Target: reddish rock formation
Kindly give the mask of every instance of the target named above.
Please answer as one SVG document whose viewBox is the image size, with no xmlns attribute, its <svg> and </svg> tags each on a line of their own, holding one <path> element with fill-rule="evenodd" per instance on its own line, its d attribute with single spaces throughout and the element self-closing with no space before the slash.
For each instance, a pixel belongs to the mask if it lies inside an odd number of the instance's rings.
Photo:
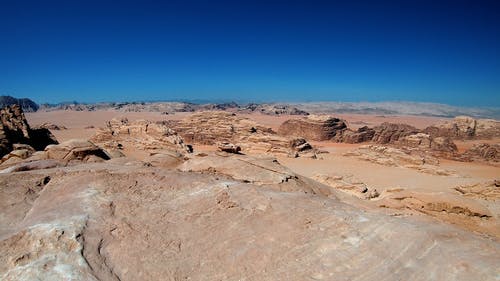
<svg viewBox="0 0 500 281">
<path fill-rule="evenodd" d="M 233 113 L 213 111 L 208 112 L 201 112 L 195 113 L 183 120 L 174 122 L 173 120 L 169 124 L 180 136 L 188 142 L 205 145 L 215 145 L 221 142 L 227 142 L 241 147 L 241 153 L 262 154 L 277 154 L 295 156 L 313 151 L 312 146 L 303 139 L 298 140 L 294 138 L 280 136 L 270 129 L 260 125 L 248 119 Z"/>
<path fill-rule="evenodd" d="M 386 122 L 374 128 L 375 132 L 372 141 L 376 143 L 381 144 L 395 143 L 401 138 L 418 133 L 420 133 L 418 129 L 414 127 L 409 125 L 403 124 L 388 123 Z"/>
<path fill-rule="evenodd" d="M 466 116 L 459 116 L 451 120 L 444 123 L 428 127 L 423 131 L 434 137 L 448 137 L 454 139 L 484 139 L 496 137 L 500 137 L 500 122 L 492 119 L 476 119 Z"/>
<path fill-rule="evenodd" d="M 471 148 L 462 154 L 460 158 L 466 161 L 471 161 L 475 160 L 478 161 L 500 162 L 500 144 L 492 144 L 483 143 L 479 144 L 476 144 Z"/>
<path fill-rule="evenodd" d="M 347 127 L 344 121 L 338 118 L 327 116 L 320 116 L 312 115 L 305 118 L 297 119 L 291 119 L 284 122 L 279 128 L 278 133 L 285 136 L 303 137 L 304 138 L 317 141 L 329 140 L 342 133 Z"/>
<path fill-rule="evenodd" d="M 178 150 L 185 152 L 192 152 L 192 147 L 184 143 L 184 140 L 165 123 L 159 122 L 154 122 L 143 120 L 138 120 L 130 123 L 126 118 L 121 120 L 115 119 L 107 122 L 106 127 L 98 131 L 91 139 L 95 143 L 110 149 L 121 149 L 125 146 L 129 146 L 143 150 L 159 150 L 163 149 Z"/>
<path fill-rule="evenodd" d="M 335 140 L 339 142 L 352 143 L 358 143 L 367 142 L 372 140 L 375 134 L 375 130 L 366 126 L 364 126 L 355 131 L 349 130 L 345 130 L 340 134 L 335 137 Z"/>
</svg>

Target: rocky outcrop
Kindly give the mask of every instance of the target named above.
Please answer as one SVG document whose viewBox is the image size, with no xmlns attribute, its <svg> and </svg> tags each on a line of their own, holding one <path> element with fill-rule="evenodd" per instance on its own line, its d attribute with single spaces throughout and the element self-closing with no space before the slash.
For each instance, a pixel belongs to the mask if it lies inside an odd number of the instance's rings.
<svg viewBox="0 0 500 281">
<path fill-rule="evenodd" d="M 443 169 L 439 167 L 439 160 L 436 158 L 424 152 L 420 151 L 405 150 L 391 147 L 376 145 L 363 145 L 352 151 L 345 153 L 344 156 L 356 157 L 356 158 L 378 164 L 387 166 L 411 168 L 424 173 L 447 176 L 456 174 L 454 171 Z"/>
<path fill-rule="evenodd" d="M 48 129 L 42 128 L 36 128 L 32 129 L 28 124 L 21 107 L 17 105 L 13 105 L 0 109 L 0 157 L 12 151 L 14 144 L 27 144 L 31 146 L 36 150 L 43 150 L 48 144 L 56 144 L 57 142 L 55 138 Z"/>
<path fill-rule="evenodd" d="M 493 180 L 486 182 L 473 184 L 457 186 L 458 187 L 452 188 L 465 197 L 476 198 L 489 201 L 500 201 L 500 180 Z"/>
<path fill-rule="evenodd" d="M 336 136 L 335 140 L 339 142 L 350 143 L 357 143 L 368 142 L 372 140 L 375 134 L 375 130 L 366 126 L 362 126 L 364 127 L 359 128 L 355 131 L 349 130 L 345 130 L 340 134 Z"/>
<path fill-rule="evenodd" d="M 439 192 L 419 192 L 403 189 L 387 190 L 381 195 L 382 199 L 376 202 L 380 207 L 400 210 L 401 214 L 424 214 L 452 224 L 457 224 L 470 230 L 497 235 L 499 225 L 497 221 L 488 226 L 484 222 L 490 220 L 495 220 L 491 211 L 477 201 L 458 194 L 451 194 Z"/>
<path fill-rule="evenodd" d="M 278 133 L 285 136 L 301 137 L 312 140 L 319 141 L 329 140 L 342 133 L 347 127 L 344 121 L 338 118 L 327 116 L 310 115 L 309 117 L 298 119 L 291 119 L 284 122 L 279 128 Z"/>
<path fill-rule="evenodd" d="M 89 141 L 80 139 L 72 139 L 56 145 L 50 145 L 45 148 L 44 154 L 41 158 L 61 160 L 67 162 L 76 160 L 86 162 L 98 162 L 104 160 L 109 160 L 111 157 L 105 151 Z"/>
<path fill-rule="evenodd" d="M 402 147 L 412 149 L 418 149 L 422 151 L 431 151 L 434 155 L 440 153 L 443 157 L 445 154 L 452 155 L 457 152 L 457 147 L 450 138 L 444 137 L 437 137 L 433 138 L 429 135 L 424 133 L 416 133 L 416 134 L 405 136 L 399 139 L 395 144 Z"/>
<path fill-rule="evenodd" d="M 460 160 L 469 161 L 481 161 L 496 162 L 496 163 L 500 162 L 500 144 L 494 144 L 483 143 L 479 144 L 476 144 L 466 151 L 460 156 Z"/>
<path fill-rule="evenodd" d="M 223 142 L 231 143 L 237 146 L 241 147 L 241 153 L 260 154 L 275 154 L 295 156 L 313 152 L 312 146 L 303 139 L 299 138 L 286 137 L 278 135 L 270 129 L 260 125 L 246 118 L 240 116 L 234 113 L 214 111 L 195 113 L 180 121 L 170 121 L 168 124 L 186 141 L 194 144 L 209 145 L 216 145 Z"/>
<path fill-rule="evenodd" d="M 67 130 L 67 128 L 66 127 L 62 125 L 58 125 L 51 123 L 46 122 L 41 124 L 35 127 L 37 128 L 41 128 L 51 130 Z"/>
<path fill-rule="evenodd" d="M 423 131 L 434 137 L 448 137 L 454 139 L 486 139 L 496 137 L 500 137 L 500 122 L 492 119 L 476 119 L 466 116 L 458 116 L 452 120 L 436 125 L 428 127 Z"/>
<path fill-rule="evenodd" d="M 127 118 L 122 119 L 114 119 L 106 123 L 106 127 L 99 130 L 91 139 L 91 141 L 103 147 L 110 149 L 122 149 L 127 147 L 131 147 L 147 151 L 154 151 L 167 149 L 176 150 L 183 152 L 192 152 L 192 147 L 186 144 L 182 138 L 165 123 L 159 122 L 154 122 L 143 120 L 138 120 L 130 123 Z"/>
<path fill-rule="evenodd" d="M 375 131 L 372 141 L 378 144 L 388 144 L 395 143 L 401 138 L 419 133 L 418 129 L 412 126 L 404 124 L 387 123 L 387 122 L 373 128 Z"/>
<path fill-rule="evenodd" d="M 38 110 L 39 108 L 38 104 L 37 104 L 33 101 L 30 99 L 26 98 L 22 98 L 18 99 L 11 96 L 0 96 L 0 108 L 9 107 L 7 106 L 17 105 L 21 107 L 22 111 L 27 112 L 34 112 Z"/>
<path fill-rule="evenodd" d="M 424 219 L 398 218 L 356 207 L 340 201 L 334 196 L 325 196 L 332 188 L 304 178 L 282 168 L 273 160 L 261 161 L 238 155 L 226 157 L 211 155 L 208 163 L 187 163 L 185 172 L 136 164 L 95 163 L 49 170 L 0 175 L 0 280 L 219 280 L 323 280 L 340 279 L 385 280 L 494 280 L 498 274 L 498 254 L 500 247 L 497 241 L 456 227 Z M 482 223 L 494 221 L 492 214 L 475 205 L 460 206 L 454 203 L 441 204 L 441 198 L 431 197 L 429 203 L 411 203 L 415 210 L 423 206 L 423 211 L 440 216 L 445 209 L 455 213 L 447 216 L 468 217 Z M 401 194 L 390 203 L 400 204 L 402 213 L 410 204 L 408 194 Z M 366 201 L 372 205 L 380 201 L 375 200 Z M 417 200 L 428 200 L 419 195 Z"/>
<path fill-rule="evenodd" d="M 353 195 L 360 198 L 365 199 L 371 199 L 376 198 L 380 195 L 378 191 L 374 188 L 369 188 L 366 184 L 350 175 L 342 176 L 344 175 L 336 175 L 316 174 L 311 178 L 319 182 L 327 185 L 333 188 Z"/>
</svg>

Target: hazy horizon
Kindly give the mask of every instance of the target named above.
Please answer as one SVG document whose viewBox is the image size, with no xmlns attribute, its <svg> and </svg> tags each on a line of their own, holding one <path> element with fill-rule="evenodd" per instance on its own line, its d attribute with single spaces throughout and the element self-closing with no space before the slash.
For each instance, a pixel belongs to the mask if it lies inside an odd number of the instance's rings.
<svg viewBox="0 0 500 281">
<path fill-rule="evenodd" d="M 344 102 L 372 102 L 395 101 L 423 102 L 472 107 L 500 107 L 500 1 L 463 1 L 357 1 L 351 2 L 319 1 L 170 1 L 166 3 L 123 1 L 118 4 L 108 1 L 4 1 L 0 13 L 0 95 L 31 98 L 38 103 L 54 103 L 74 100 L 82 103 L 181 100 L 199 100 L 275 102 L 333 101 Z"/>
</svg>

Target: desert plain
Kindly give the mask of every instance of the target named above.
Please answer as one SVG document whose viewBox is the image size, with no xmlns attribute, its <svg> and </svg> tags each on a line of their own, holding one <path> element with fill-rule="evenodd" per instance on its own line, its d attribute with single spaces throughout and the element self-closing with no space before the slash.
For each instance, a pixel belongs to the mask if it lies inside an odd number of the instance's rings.
<svg viewBox="0 0 500 281">
<path fill-rule="evenodd" d="M 456 118 L 408 115 L 339 113 L 302 114 L 243 112 L 230 109 L 164 113 L 149 111 L 131 112 L 111 109 L 78 111 L 58 109 L 25 113 L 8 113 L 23 117 L 16 126 L 26 123 L 28 133 L 33 128 L 46 128 L 55 142 L 40 150 L 18 146 L 4 156 L 0 165 L 0 279 L 5 280 L 500 280 L 500 167 L 499 162 L 500 126 L 498 120 L 463 117 Z"/>
</svg>

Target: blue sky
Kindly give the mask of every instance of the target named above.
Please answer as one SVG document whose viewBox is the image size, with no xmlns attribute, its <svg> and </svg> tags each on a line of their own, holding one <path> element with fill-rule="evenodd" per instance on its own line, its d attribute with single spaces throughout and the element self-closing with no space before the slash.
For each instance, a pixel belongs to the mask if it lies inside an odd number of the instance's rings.
<svg viewBox="0 0 500 281">
<path fill-rule="evenodd" d="M 0 94 L 31 98 L 38 102 L 78 101 L 82 102 L 186 99 L 256 101 L 384 101 L 391 100 L 436 102 L 457 105 L 500 106 L 500 1 L 254 1 L 147 1 L 17 1 L 0 0 Z"/>
</svg>

